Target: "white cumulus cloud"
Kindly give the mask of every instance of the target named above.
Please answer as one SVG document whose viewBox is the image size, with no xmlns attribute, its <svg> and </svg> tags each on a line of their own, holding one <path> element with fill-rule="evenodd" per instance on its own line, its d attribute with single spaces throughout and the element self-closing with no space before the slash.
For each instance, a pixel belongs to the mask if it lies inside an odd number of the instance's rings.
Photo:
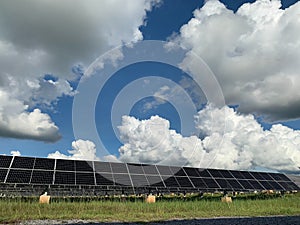
<svg viewBox="0 0 300 225">
<path fill-rule="evenodd" d="M 72 150 L 68 150 L 69 155 L 64 154 L 58 151 L 48 154 L 48 158 L 53 158 L 68 159 L 87 160 L 99 160 L 99 159 L 96 155 L 96 148 L 95 144 L 91 141 L 87 140 L 83 140 L 79 139 L 80 140 L 73 141 L 72 144 Z"/>
<path fill-rule="evenodd" d="M 16 138 L 22 138 L 54 142 L 59 138 L 58 129 L 49 116 L 41 112 L 40 107 L 55 108 L 55 104 L 62 96 L 73 96 L 75 93 L 70 83 L 84 73 L 84 69 L 100 55 L 115 46 L 130 42 L 134 42 L 144 39 L 139 28 L 144 23 L 146 12 L 151 10 L 153 6 L 159 2 L 158 0 L 143 0 L 139 1 L 123 0 L 112 1 L 108 0 L 88 0 L 84 1 L 76 0 L 67 0 L 63 1 L 53 0 L 43 0 L 13 1 L 5 0 L 0 2 L 0 124 L 0 136 Z M 115 62 L 121 55 L 113 55 L 110 61 Z M 54 79 L 45 79 L 46 74 L 51 75 Z"/>
<path fill-rule="evenodd" d="M 279 124 L 275 125 L 269 130 L 264 130 L 261 126 L 255 119 L 253 115 L 240 114 L 233 109 L 226 106 L 220 109 L 208 104 L 203 110 L 199 111 L 195 118 L 196 127 L 199 131 L 200 137 L 193 136 L 185 137 L 175 131 L 170 129 L 170 125 L 169 121 L 158 116 L 153 116 L 147 120 L 139 120 L 133 117 L 127 116 L 123 116 L 122 124 L 119 129 L 124 145 L 119 149 L 121 161 L 184 166 L 207 167 L 229 169 L 253 169 L 257 167 L 263 167 L 280 171 L 297 171 L 300 164 L 300 131 L 294 130 Z"/>
<path fill-rule="evenodd" d="M 220 2 L 216 0 L 206 1 L 202 8 L 194 11 L 194 16 L 188 23 L 181 27 L 180 32 L 174 40 L 194 53 L 188 54 L 181 66 L 192 73 L 198 67 L 194 63 L 195 55 L 203 58 L 214 73 L 222 88 L 227 104 L 238 104 L 240 112 L 262 115 L 268 120 L 275 121 L 299 118 L 300 114 L 300 85 L 300 78 L 299 74 L 300 68 L 300 44 L 299 40 L 300 32 L 300 1 L 285 9 L 280 9 L 281 5 L 280 0 L 258 0 L 253 3 L 246 3 L 239 8 L 236 13 L 228 9 Z"/>
</svg>

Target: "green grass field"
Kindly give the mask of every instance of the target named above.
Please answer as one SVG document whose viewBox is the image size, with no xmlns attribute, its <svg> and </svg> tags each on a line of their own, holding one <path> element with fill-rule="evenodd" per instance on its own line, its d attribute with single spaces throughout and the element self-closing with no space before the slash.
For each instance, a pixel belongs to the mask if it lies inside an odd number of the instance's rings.
<svg viewBox="0 0 300 225">
<path fill-rule="evenodd" d="M 151 204 L 148 204 L 141 201 L 132 202 L 130 201 L 92 201 L 88 202 L 84 201 L 80 202 L 54 201 L 49 204 L 39 204 L 38 201 L 25 201 L 12 199 L 8 200 L 0 200 L 0 223 L 6 222 L 10 223 L 27 220 L 54 219 L 62 220 L 73 219 L 80 219 L 106 222 L 111 221 L 138 222 L 158 221 L 174 219 L 188 219 L 206 217 L 224 217 L 247 216 L 260 216 L 283 215 L 300 215 L 300 193 L 267 199 L 260 199 L 252 200 L 241 198 L 234 199 L 233 203 L 222 203 L 218 198 L 187 201 L 177 200 L 168 201 L 164 200 Z"/>
</svg>

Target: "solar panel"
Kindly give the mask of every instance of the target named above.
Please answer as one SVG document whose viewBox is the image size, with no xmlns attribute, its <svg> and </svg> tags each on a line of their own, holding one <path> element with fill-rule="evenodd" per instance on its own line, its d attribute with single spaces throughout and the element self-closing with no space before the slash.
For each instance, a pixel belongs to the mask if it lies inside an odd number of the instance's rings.
<svg viewBox="0 0 300 225">
<path fill-rule="evenodd" d="M 31 183 L 38 184 L 52 184 L 53 182 L 53 177 L 54 171 L 47 171 L 37 170 L 33 170 L 32 176 Z"/>
<path fill-rule="evenodd" d="M 114 181 L 116 185 L 125 186 L 132 186 L 132 184 L 130 178 L 128 174 L 113 174 Z"/>
<path fill-rule="evenodd" d="M 11 156 L 6 156 L 0 155 L 0 167 L 3 168 L 9 168 L 11 161 L 13 157 Z"/>
<path fill-rule="evenodd" d="M 132 182 L 133 186 L 138 187 L 149 186 L 148 180 L 147 179 L 145 175 L 140 175 L 132 174 L 131 177 Z"/>
<path fill-rule="evenodd" d="M 249 182 L 254 189 L 257 190 L 264 190 L 265 189 L 258 181 L 254 180 L 249 180 Z"/>
<path fill-rule="evenodd" d="M 212 177 L 217 178 L 223 178 L 223 177 L 219 170 L 212 169 L 208 169 L 208 171 L 211 175 Z"/>
<path fill-rule="evenodd" d="M 112 172 L 111 168 L 110 163 L 106 162 L 101 162 L 95 161 L 94 164 L 95 170 L 96 172 L 100 172 L 111 173 Z"/>
<path fill-rule="evenodd" d="M 107 174 L 103 173 L 104 174 L 96 173 L 95 172 L 96 181 L 96 185 L 106 186 L 109 185 L 114 185 L 112 174 L 108 174 L 107 172 Z"/>
<path fill-rule="evenodd" d="M 157 170 L 155 165 L 142 165 L 144 173 L 148 175 L 159 175 L 158 170 Z"/>
<path fill-rule="evenodd" d="M 174 173 L 171 171 L 169 166 L 164 166 L 158 165 L 156 166 L 161 176 L 166 176 L 164 175 L 168 176 L 172 176 Z"/>
<path fill-rule="evenodd" d="M 241 176 L 245 178 L 243 179 L 254 179 L 254 178 L 249 172 L 245 171 L 240 171 Z"/>
<path fill-rule="evenodd" d="M 128 173 L 128 171 L 126 165 L 127 164 L 117 163 L 110 163 L 112 170 L 113 173 Z"/>
<path fill-rule="evenodd" d="M 4 182 L 6 177 L 7 173 L 8 170 L 6 169 L 0 169 L 0 182 Z"/>
<path fill-rule="evenodd" d="M 95 182 L 94 173 L 86 172 L 87 173 L 80 172 L 76 172 L 76 184 L 81 185 L 95 185 Z"/>
<path fill-rule="evenodd" d="M 24 170 L 14 169 L 10 169 L 6 182 L 9 183 L 22 183 L 29 184 L 31 177 L 32 170 Z"/>
<path fill-rule="evenodd" d="M 25 157 L 17 157 L 15 156 L 13 160 L 12 166 L 10 167 L 14 168 L 31 169 L 33 168 L 34 164 L 35 158 Z"/>
<path fill-rule="evenodd" d="M 265 190 L 299 190 L 300 188 L 286 176 L 283 174 L 275 173 L 240 171 L 209 169 L 155 165 L 114 163 L 91 161 L 76 160 L 56 159 L 4 156 L 0 156 L 0 183 L 11 183 L 17 185 L 27 185 L 34 184 L 35 186 L 42 185 L 70 187 L 75 194 L 90 193 L 95 193 L 94 190 L 98 189 L 100 193 L 110 192 L 112 194 L 127 192 L 125 193 L 147 193 L 154 190 L 164 192 L 194 191 L 205 190 L 213 191 L 220 190 L 244 191 Z"/>
<path fill-rule="evenodd" d="M 219 171 L 222 177 L 225 178 L 234 178 L 232 174 L 227 170 L 221 170 Z"/>
<path fill-rule="evenodd" d="M 178 167 L 170 167 L 170 171 L 171 170 L 173 175 L 178 176 L 186 176 L 186 174 L 184 170 L 182 169 L 184 168 Z"/>
<path fill-rule="evenodd" d="M 248 190 L 254 190 L 255 189 L 248 180 L 242 180 L 244 179 L 240 180 L 239 179 L 239 183 L 243 186 L 243 189 Z"/>
<path fill-rule="evenodd" d="M 194 168 L 187 167 L 183 167 L 183 169 L 184 169 L 186 174 L 191 177 L 199 177 L 200 176 L 198 172 L 198 169 Z"/>
<path fill-rule="evenodd" d="M 286 176 L 284 174 L 274 173 L 270 173 L 270 175 L 274 180 L 279 181 L 290 181 L 290 179 Z"/>
<path fill-rule="evenodd" d="M 128 170 L 130 174 L 144 174 L 143 166 L 140 164 L 127 164 Z"/>
<path fill-rule="evenodd" d="M 215 189 L 220 188 L 219 186 L 214 179 L 207 178 L 203 178 L 203 182 L 204 181 L 206 186 L 209 188 Z"/>
<path fill-rule="evenodd" d="M 192 182 L 196 188 L 204 189 L 208 188 L 206 184 L 202 178 L 198 178 L 192 177 L 190 178 Z"/>
<path fill-rule="evenodd" d="M 73 160 L 57 159 L 56 162 L 56 170 L 67 171 L 75 171 L 75 162 Z"/>
<path fill-rule="evenodd" d="M 232 189 L 231 185 L 228 183 L 226 179 L 222 179 L 219 178 L 215 179 L 216 181 L 219 185 L 221 189 Z"/>
<path fill-rule="evenodd" d="M 165 186 L 160 176 L 150 175 L 146 175 L 146 177 L 150 186 L 153 187 L 165 187 Z"/>
<path fill-rule="evenodd" d="M 192 189 L 193 185 L 190 181 L 188 177 L 175 177 L 180 187 L 191 187 Z"/>
<path fill-rule="evenodd" d="M 54 170 L 55 160 L 56 159 L 40 158 L 36 158 L 34 166 L 34 169 L 52 170 Z"/>
<path fill-rule="evenodd" d="M 180 187 L 180 186 L 175 178 L 176 177 L 171 177 L 165 176 L 167 177 L 162 177 L 162 179 L 163 179 L 166 186 L 167 187 Z"/>
<path fill-rule="evenodd" d="M 243 189 L 243 185 L 242 187 L 241 185 L 237 180 L 231 179 L 229 179 L 227 180 L 230 185 L 231 186 L 233 190 L 242 190 Z"/>
<path fill-rule="evenodd" d="M 211 176 L 208 172 L 207 170 L 202 169 L 198 169 L 198 172 L 200 177 L 211 178 Z"/>
<path fill-rule="evenodd" d="M 73 172 L 66 172 L 56 171 L 55 174 L 55 180 L 54 184 L 66 184 L 75 185 L 75 173 Z"/>
<path fill-rule="evenodd" d="M 77 160 L 76 159 L 75 164 L 76 171 L 87 171 L 92 172 L 93 170 L 93 162 L 91 161 L 81 161 Z"/>
</svg>

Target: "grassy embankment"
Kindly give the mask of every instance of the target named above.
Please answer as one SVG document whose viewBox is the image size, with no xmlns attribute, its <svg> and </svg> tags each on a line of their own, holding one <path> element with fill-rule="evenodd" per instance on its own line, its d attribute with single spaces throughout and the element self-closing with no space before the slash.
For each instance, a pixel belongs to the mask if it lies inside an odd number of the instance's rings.
<svg viewBox="0 0 300 225">
<path fill-rule="evenodd" d="M 0 223 L 6 222 L 10 223 L 19 221 L 43 219 L 56 219 L 60 220 L 73 219 L 80 219 L 98 221 L 124 221 L 129 222 L 138 221 L 142 222 L 167 220 L 174 219 L 188 219 L 206 217 L 224 217 L 247 216 L 260 216 L 283 215 L 300 215 L 300 193 L 296 194 L 264 199 L 258 198 L 252 200 L 244 196 L 239 196 L 230 203 L 225 203 L 221 202 L 219 196 L 213 198 L 205 196 L 201 199 L 186 200 L 172 199 L 172 198 L 161 200 L 153 204 L 149 204 L 145 203 L 140 200 L 134 201 L 97 201 L 93 200 L 89 202 L 85 201 L 71 202 L 67 200 L 53 200 L 50 205 L 44 204 L 39 204 L 37 198 L 30 201 L 11 199 L 4 199 L 0 200 Z"/>
</svg>

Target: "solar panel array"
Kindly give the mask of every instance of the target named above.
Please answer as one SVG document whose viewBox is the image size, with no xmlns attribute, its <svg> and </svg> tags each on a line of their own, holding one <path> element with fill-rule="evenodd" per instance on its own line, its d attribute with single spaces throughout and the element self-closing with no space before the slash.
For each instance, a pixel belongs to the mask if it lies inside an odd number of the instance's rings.
<svg viewBox="0 0 300 225">
<path fill-rule="evenodd" d="M 272 190 L 282 190 L 286 191 L 293 190 L 299 190 L 299 187 L 284 174 L 276 173 L 257 172 L 226 170 L 208 169 L 202 169 L 196 168 L 138 164 L 91 161 L 39 158 L 30 157 L 6 156 L 0 155 L 0 183 L 5 184 L 20 184 L 43 185 L 65 185 L 74 186 L 78 185 L 95 186 L 105 186 L 108 191 L 112 187 L 121 189 L 128 186 L 134 190 L 141 188 L 161 190 L 169 190 L 214 191 L 220 190 L 237 191 Z"/>
</svg>

